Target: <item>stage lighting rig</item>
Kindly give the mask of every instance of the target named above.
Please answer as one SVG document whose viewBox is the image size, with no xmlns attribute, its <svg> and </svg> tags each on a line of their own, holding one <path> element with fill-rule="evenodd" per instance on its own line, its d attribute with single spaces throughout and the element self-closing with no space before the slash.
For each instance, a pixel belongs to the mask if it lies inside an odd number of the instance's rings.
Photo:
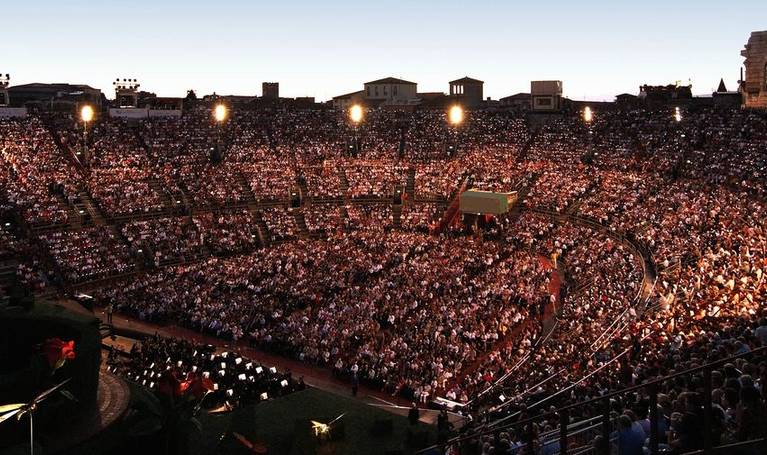
<svg viewBox="0 0 767 455">
<path fill-rule="evenodd" d="M 10 75 L 6 73 L 7 74 L 0 74 L 0 106 L 5 106 L 9 105 L 8 87 L 10 84 Z"/>
<path fill-rule="evenodd" d="M 134 108 L 138 106 L 138 89 L 140 85 L 137 79 L 125 79 L 127 78 L 120 79 L 118 78 L 113 84 L 117 103 L 120 108 Z"/>
<path fill-rule="evenodd" d="M 140 83 L 138 83 L 137 79 L 130 79 L 122 78 L 124 79 L 117 78 L 113 85 L 116 91 L 120 91 L 124 90 L 133 92 L 137 91 L 140 86 Z"/>
</svg>

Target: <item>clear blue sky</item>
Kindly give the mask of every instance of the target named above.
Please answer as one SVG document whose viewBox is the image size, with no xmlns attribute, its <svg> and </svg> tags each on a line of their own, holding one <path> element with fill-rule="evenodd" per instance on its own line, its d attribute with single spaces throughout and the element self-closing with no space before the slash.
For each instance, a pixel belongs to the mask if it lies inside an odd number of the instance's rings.
<svg viewBox="0 0 767 455">
<path fill-rule="evenodd" d="M 125 1 L 9 0 L 3 4 L 2 40 L 0 44 L 0 73 L 11 73 L 12 83 L 47 82 L 88 83 L 113 96 L 111 81 L 118 77 L 138 77 L 144 89 L 162 96 L 182 96 L 190 87 L 201 93 L 260 95 L 262 81 L 280 81 L 282 96 L 315 96 L 319 100 L 360 89 L 364 81 L 391 75 L 418 82 L 420 91 L 448 91 L 448 81 L 466 75 L 485 80 L 485 95 L 497 98 L 528 90 L 530 79 L 562 79 L 566 96 L 576 99 L 610 99 L 622 92 L 636 93 L 641 82 L 657 84 L 692 79 L 694 93 L 709 93 L 723 76 L 729 88 L 734 90 L 742 60 L 739 54 L 751 31 L 767 29 L 767 0 L 709 1 L 542 1 L 484 0 L 466 1 L 404 0 L 356 2 L 338 0 L 314 1 L 179 0 Z"/>
</svg>

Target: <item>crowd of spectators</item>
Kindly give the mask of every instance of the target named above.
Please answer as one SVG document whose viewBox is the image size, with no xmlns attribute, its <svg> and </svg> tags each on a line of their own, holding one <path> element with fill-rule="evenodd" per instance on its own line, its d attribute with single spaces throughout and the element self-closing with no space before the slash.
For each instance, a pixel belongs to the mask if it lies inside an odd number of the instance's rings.
<svg viewBox="0 0 767 455">
<path fill-rule="evenodd" d="M 332 110 L 239 113 L 217 128 L 202 108 L 176 120 L 148 120 L 134 130 L 106 119 L 95 133 L 89 178 L 81 180 L 39 119 L 2 121 L 2 207 L 16 209 L 28 223 L 66 223 L 66 206 L 82 182 L 108 214 L 159 210 L 151 181 L 185 193 L 197 212 L 191 216 L 126 222 L 119 232 L 103 226 L 37 234 L 66 281 L 76 282 L 119 275 L 135 268 L 130 249 L 151 248 L 158 265 L 201 248 L 236 256 L 170 266 L 126 277 L 94 291 L 99 299 L 143 320 L 176 323 L 217 336 L 239 340 L 333 369 L 339 376 L 356 378 L 394 394 L 424 401 L 440 396 L 465 404 L 468 413 L 483 409 L 503 391 L 503 411 L 540 412 L 523 407 L 543 397 L 551 405 L 590 397 L 761 346 L 756 334 L 767 293 L 764 182 L 767 115 L 755 112 L 714 109 L 684 112 L 680 122 L 667 111 L 642 110 L 598 112 L 588 125 L 579 116 L 562 116 L 537 127 L 504 113 L 472 112 L 462 127 L 449 127 L 442 112 L 390 113 L 374 110 L 358 128 Z M 465 236 L 458 230 L 427 236 L 429 225 L 439 218 L 463 183 L 482 190 L 520 192 L 520 214 L 496 222 L 492 236 Z M 755 397 L 752 387 L 764 394 L 763 365 L 747 359 L 723 370 L 719 404 L 731 418 L 720 440 L 740 440 L 754 433 L 739 414 L 763 415 L 764 397 Z M 695 412 L 701 400 L 697 379 L 668 385 L 669 412 Z M 287 197 L 294 184 L 312 201 L 295 211 L 280 206 L 243 209 L 251 193 L 258 201 Z M 617 420 L 627 432 L 647 414 L 642 395 L 616 403 Z M 414 199 L 395 209 L 388 197 L 395 186 L 406 186 L 408 172 L 414 172 Z M 686 447 L 694 438 L 680 434 L 687 425 L 668 415 L 669 446 Z M 492 449 L 530 435 L 508 434 L 476 442 Z M 348 146 L 353 134 L 362 143 L 354 158 Z M 211 162 L 212 147 L 224 147 L 219 164 Z M 553 306 L 557 316 L 542 325 L 540 316 Z M 259 228 L 271 247 L 257 250 Z M 541 424 L 540 433 L 556 428 L 556 423 Z M 303 219 L 310 237 L 299 235 Z"/>
<path fill-rule="evenodd" d="M 127 216 L 142 213 L 158 212 L 164 209 L 163 197 L 152 183 L 158 176 L 150 162 L 147 152 L 136 131 L 123 120 L 113 119 L 93 122 L 88 128 L 87 136 L 82 133 L 83 124 L 72 122 L 67 123 L 68 128 L 57 129 L 62 145 L 87 168 L 88 175 L 84 182 L 90 193 L 105 213 L 110 216 Z"/>
<path fill-rule="evenodd" d="M 373 197 L 377 198 L 390 197 L 394 194 L 395 190 L 404 188 L 405 184 L 405 174 L 406 168 L 397 165 L 393 163 L 384 163 L 361 162 L 353 166 L 346 167 L 344 170 L 349 185 L 348 192 L 350 197 L 363 199 L 367 197 Z"/>
<path fill-rule="evenodd" d="M 76 171 L 59 151 L 49 131 L 39 119 L 34 118 L 29 120 L 0 119 L 0 187 L 0 199 L 4 205 L 18 209 L 27 223 L 34 224 L 64 224 L 69 220 L 68 211 L 59 199 L 74 198 L 78 194 Z"/>
<path fill-rule="evenodd" d="M 41 234 L 39 238 L 42 243 L 47 249 L 51 257 L 59 269 L 64 279 L 71 282 L 77 282 L 105 278 L 127 272 L 135 268 L 135 264 L 128 246 L 120 240 L 111 227 L 96 226 L 76 231 L 60 231 Z"/>
<path fill-rule="evenodd" d="M 251 251 L 260 245 L 258 230 L 254 216 L 245 209 L 231 212 L 198 214 L 193 217 L 193 222 L 200 233 L 206 246 L 215 254 L 231 254 Z"/>
<path fill-rule="evenodd" d="M 160 218 L 149 220 L 129 222 L 122 226 L 121 232 L 134 251 L 146 249 L 153 255 L 152 260 L 155 266 L 177 260 L 191 259 L 199 255 L 204 241 L 203 236 L 196 228 L 193 223 L 185 222 L 172 218 Z"/>
</svg>

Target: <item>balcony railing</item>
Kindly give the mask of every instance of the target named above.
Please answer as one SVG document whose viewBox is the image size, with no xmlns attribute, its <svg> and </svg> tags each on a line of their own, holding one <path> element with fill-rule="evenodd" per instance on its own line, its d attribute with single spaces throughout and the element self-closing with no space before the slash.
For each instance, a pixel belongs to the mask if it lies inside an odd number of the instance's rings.
<svg viewBox="0 0 767 455">
<path fill-rule="evenodd" d="M 615 439 L 615 428 L 611 405 L 611 398 L 639 391 L 645 391 L 649 399 L 649 410 L 650 430 L 648 452 L 652 455 L 660 454 L 658 394 L 660 385 L 677 378 L 702 373 L 703 377 L 702 413 L 704 426 L 701 433 L 703 436 L 702 449 L 684 452 L 674 451 L 675 454 L 698 455 L 742 453 L 739 450 L 750 449 L 754 453 L 767 454 L 767 439 L 763 435 L 759 438 L 713 446 L 714 420 L 711 397 L 712 387 L 712 370 L 743 357 L 754 357 L 760 359 L 767 359 L 767 345 L 741 354 L 693 368 L 594 398 L 569 405 L 529 418 L 499 425 L 497 420 L 494 424 L 486 424 L 467 434 L 447 441 L 446 446 L 458 446 L 463 442 L 482 436 L 519 428 L 552 417 L 559 418 L 559 428 L 542 434 L 538 439 L 540 447 L 558 443 L 559 447 L 558 451 L 549 451 L 545 453 L 557 453 L 561 455 L 586 454 L 604 455 L 611 454 L 621 455 L 612 443 Z M 576 423 L 571 423 L 569 417 L 573 411 L 591 409 L 596 406 L 602 411 L 598 414 Z M 592 446 L 591 442 L 597 434 L 601 436 L 601 444 Z M 415 453 L 423 453 L 437 447 L 433 446 Z M 767 420 L 762 425 L 767 430 Z M 527 452 L 520 453 L 538 453 L 534 451 Z M 534 406 L 527 408 L 532 410 Z"/>
</svg>

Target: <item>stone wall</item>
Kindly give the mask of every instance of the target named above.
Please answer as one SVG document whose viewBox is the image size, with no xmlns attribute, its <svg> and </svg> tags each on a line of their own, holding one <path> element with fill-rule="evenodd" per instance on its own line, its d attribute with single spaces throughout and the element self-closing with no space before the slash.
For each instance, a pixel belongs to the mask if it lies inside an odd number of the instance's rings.
<svg viewBox="0 0 767 455">
<path fill-rule="evenodd" d="M 767 31 L 761 31 L 759 32 L 752 32 L 749 40 L 741 54 L 745 59 L 744 65 L 746 69 L 745 82 L 743 88 L 743 96 L 745 108 L 758 108 L 767 109 Z"/>
</svg>

